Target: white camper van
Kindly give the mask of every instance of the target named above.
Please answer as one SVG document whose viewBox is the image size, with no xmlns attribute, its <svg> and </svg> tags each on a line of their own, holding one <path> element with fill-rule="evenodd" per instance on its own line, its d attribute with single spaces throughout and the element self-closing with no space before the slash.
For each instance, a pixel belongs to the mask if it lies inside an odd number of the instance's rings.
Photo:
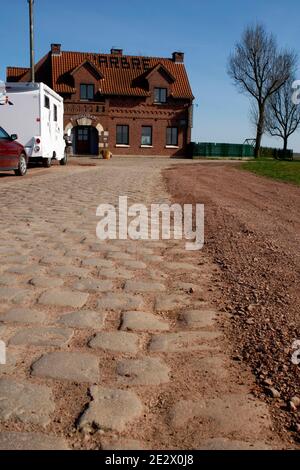
<svg viewBox="0 0 300 470">
<path fill-rule="evenodd" d="M 42 83 L 11 83 L 7 82 L 5 86 L 6 92 L 6 106 L 0 106 L 0 125 L 5 128 L 9 134 L 17 134 L 18 140 L 24 147 L 30 160 L 38 160 L 42 161 L 45 167 L 50 167 L 53 159 L 58 160 L 62 166 L 67 163 L 67 154 L 65 150 L 66 145 L 64 140 L 63 117 L 64 110 L 63 99 L 49 87 Z"/>
</svg>

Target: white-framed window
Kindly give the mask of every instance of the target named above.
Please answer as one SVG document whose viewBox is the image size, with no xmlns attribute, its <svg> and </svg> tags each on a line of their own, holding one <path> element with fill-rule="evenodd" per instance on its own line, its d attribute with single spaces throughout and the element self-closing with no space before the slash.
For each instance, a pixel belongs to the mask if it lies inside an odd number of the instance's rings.
<svg viewBox="0 0 300 470">
<path fill-rule="evenodd" d="M 142 126 L 141 144 L 142 145 L 148 146 L 152 146 L 152 126 Z"/>
<path fill-rule="evenodd" d="M 127 125 L 117 125 L 116 128 L 116 144 L 119 145 L 129 145 L 129 126 Z"/>
<path fill-rule="evenodd" d="M 167 127 L 166 145 L 169 146 L 178 146 L 178 128 L 176 127 Z"/>
</svg>

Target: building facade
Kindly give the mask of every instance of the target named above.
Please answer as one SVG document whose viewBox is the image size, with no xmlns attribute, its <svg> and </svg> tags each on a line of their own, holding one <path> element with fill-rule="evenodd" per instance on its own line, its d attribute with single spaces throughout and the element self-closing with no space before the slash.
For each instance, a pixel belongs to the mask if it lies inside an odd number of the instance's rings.
<svg viewBox="0 0 300 470">
<path fill-rule="evenodd" d="M 124 55 L 121 49 L 112 49 L 110 54 L 83 53 L 62 51 L 60 44 L 52 44 L 50 52 L 36 64 L 36 81 L 45 83 L 64 98 L 65 113 L 64 118 L 65 133 L 72 136 L 73 153 L 79 155 L 96 155 L 104 148 L 108 148 L 115 155 L 140 155 L 179 156 L 185 155 L 187 145 L 190 141 L 193 115 L 193 96 L 184 64 L 184 53 L 176 52 L 169 58 L 130 56 Z M 7 67 L 7 82 L 30 81 L 30 70 L 25 68 Z"/>
</svg>

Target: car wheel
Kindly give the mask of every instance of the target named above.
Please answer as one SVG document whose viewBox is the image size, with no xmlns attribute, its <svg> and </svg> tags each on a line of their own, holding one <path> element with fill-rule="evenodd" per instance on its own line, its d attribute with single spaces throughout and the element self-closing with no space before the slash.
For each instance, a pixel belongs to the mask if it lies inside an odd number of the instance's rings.
<svg viewBox="0 0 300 470">
<path fill-rule="evenodd" d="M 50 168 L 52 164 L 52 159 L 51 157 L 49 158 L 44 158 L 43 161 L 43 166 L 46 168 Z"/>
<path fill-rule="evenodd" d="M 18 169 L 15 170 L 15 174 L 18 176 L 22 176 L 26 175 L 27 171 L 27 163 L 26 156 L 23 154 L 21 154 L 19 158 Z"/>
<path fill-rule="evenodd" d="M 65 151 L 64 158 L 60 160 L 60 165 L 64 166 L 67 165 L 68 160 L 68 156 L 66 152 Z"/>
</svg>

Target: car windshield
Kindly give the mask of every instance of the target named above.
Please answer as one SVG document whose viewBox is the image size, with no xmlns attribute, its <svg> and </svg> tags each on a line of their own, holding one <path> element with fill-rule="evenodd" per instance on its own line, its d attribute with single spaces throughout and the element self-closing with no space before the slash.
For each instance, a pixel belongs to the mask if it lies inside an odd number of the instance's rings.
<svg viewBox="0 0 300 470">
<path fill-rule="evenodd" d="M 0 139 L 8 139 L 10 138 L 6 131 L 1 127 L 0 128 Z"/>
</svg>

